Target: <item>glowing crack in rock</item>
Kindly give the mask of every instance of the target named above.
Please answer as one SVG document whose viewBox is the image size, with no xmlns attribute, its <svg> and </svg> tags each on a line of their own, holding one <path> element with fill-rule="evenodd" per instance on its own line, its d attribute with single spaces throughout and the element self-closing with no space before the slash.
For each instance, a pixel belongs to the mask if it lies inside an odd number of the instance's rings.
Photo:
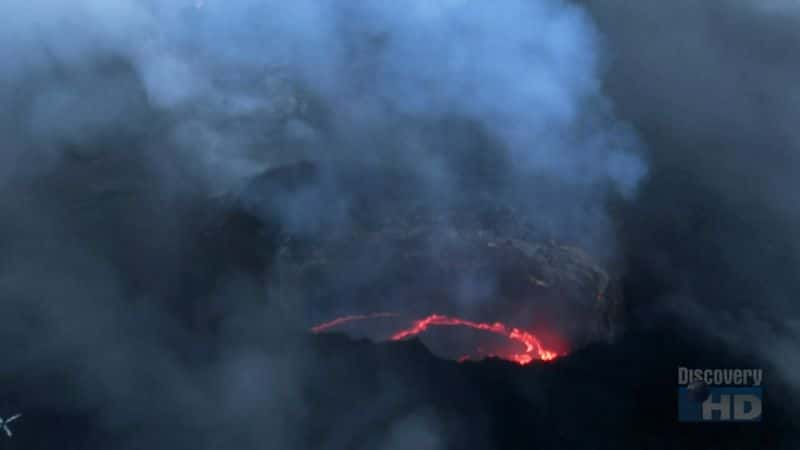
<svg viewBox="0 0 800 450">
<path fill-rule="evenodd" d="M 337 318 L 328 322 L 322 323 L 311 328 L 312 333 L 319 333 L 344 324 L 355 321 L 379 318 L 394 317 L 399 315 L 395 313 L 381 312 L 380 313 L 362 314 L 345 316 Z"/>
<path fill-rule="evenodd" d="M 540 341 L 534 334 L 514 327 L 510 327 L 500 322 L 488 323 L 471 321 L 455 317 L 437 314 L 433 314 L 413 322 L 410 327 L 398 331 L 391 335 L 390 340 L 397 341 L 418 335 L 435 326 L 460 326 L 488 332 L 500 335 L 523 346 L 524 351 L 518 352 L 512 352 L 506 355 L 487 355 L 503 358 L 525 366 L 535 360 L 546 361 L 551 361 L 560 356 L 558 352 L 545 348 Z M 318 325 L 311 328 L 311 332 L 318 333 L 329 329 L 352 321 L 386 317 L 397 317 L 397 313 L 375 313 L 369 314 L 345 316 Z M 458 358 L 459 363 L 471 359 L 468 354 Z"/>
<path fill-rule="evenodd" d="M 537 337 L 531 333 L 515 328 L 509 327 L 499 322 L 490 323 L 476 322 L 438 314 L 433 314 L 416 321 L 408 328 L 395 333 L 390 339 L 396 341 L 417 335 L 425 331 L 432 326 L 463 326 L 502 335 L 523 345 L 525 352 L 511 354 L 504 357 L 524 366 L 534 360 L 550 361 L 558 357 L 558 353 L 544 348 Z"/>
</svg>

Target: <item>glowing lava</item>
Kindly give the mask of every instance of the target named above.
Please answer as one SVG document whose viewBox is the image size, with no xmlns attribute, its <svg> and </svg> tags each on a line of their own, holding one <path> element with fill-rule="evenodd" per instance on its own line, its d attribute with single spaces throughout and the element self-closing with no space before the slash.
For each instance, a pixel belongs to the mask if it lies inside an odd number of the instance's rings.
<svg viewBox="0 0 800 450">
<path fill-rule="evenodd" d="M 418 320 L 414 321 L 410 327 L 396 332 L 389 339 L 393 341 L 397 341 L 412 337 L 424 332 L 431 326 L 461 326 L 501 335 L 513 341 L 523 345 L 525 351 L 519 352 L 513 352 L 506 355 L 487 355 L 495 356 L 510 360 L 522 365 L 528 364 L 535 360 L 550 361 L 560 356 L 558 352 L 545 348 L 534 334 L 517 328 L 507 326 L 499 322 L 490 323 L 476 322 L 455 317 L 436 314 L 433 314 Z M 318 333 L 343 324 L 354 321 L 386 317 L 398 317 L 397 313 L 373 313 L 368 314 L 344 316 L 318 325 L 311 328 L 311 332 Z M 465 355 L 457 359 L 461 362 L 470 359 L 470 355 Z"/>
<path fill-rule="evenodd" d="M 550 361 L 558 357 L 558 353 L 544 348 L 536 336 L 526 331 L 515 328 L 511 328 L 499 322 L 489 323 L 476 322 L 448 316 L 434 314 L 414 322 L 411 327 L 400 331 L 391 336 L 391 340 L 396 341 L 420 334 L 432 326 L 463 326 L 502 335 L 523 345 L 526 351 L 519 353 L 514 353 L 503 357 L 524 366 L 534 360 Z"/>
<path fill-rule="evenodd" d="M 363 320 L 378 318 L 393 317 L 399 316 L 395 313 L 382 312 L 376 313 L 356 315 L 351 315 L 338 318 L 331 321 L 320 324 L 311 328 L 311 332 L 317 333 L 325 331 L 329 329 L 349 322 Z"/>
</svg>

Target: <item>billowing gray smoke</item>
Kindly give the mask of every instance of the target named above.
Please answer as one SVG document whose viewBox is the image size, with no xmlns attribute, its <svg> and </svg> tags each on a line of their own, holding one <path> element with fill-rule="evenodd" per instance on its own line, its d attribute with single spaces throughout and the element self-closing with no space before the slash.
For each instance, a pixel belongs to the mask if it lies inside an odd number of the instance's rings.
<svg viewBox="0 0 800 450">
<path fill-rule="evenodd" d="M 800 221 L 798 172 L 800 168 L 800 135 L 797 129 L 799 88 L 795 78 L 800 65 L 796 49 L 800 43 L 800 7 L 793 1 L 756 2 L 735 0 L 715 2 L 601 1 L 583 1 L 615 52 L 607 80 L 608 91 L 624 116 L 635 122 L 650 151 L 650 176 L 627 220 L 625 244 L 631 266 L 641 269 L 636 276 L 644 288 L 638 301 L 650 304 L 655 291 L 667 299 L 654 307 L 675 310 L 699 330 L 724 337 L 725 341 L 739 350 L 752 352 L 754 361 L 763 358 L 775 365 L 772 372 L 799 386 L 797 375 L 800 335 L 798 331 L 798 275 L 800 243 L 797 232 Z"/>
<path fill-rule="evenodd" d="M 435 158 L 429 147 L 447 142 L 432 142 L 422 134 L 419 124 L 453 117 L 476 123 L 498 145 L 489 151 L 506 152 L 521 176 L 544 175 L 583 195 L 601 185 L 631 194 L 644 171 L 632 133 L 613 119 L 611 107 L 601 94 L 598 68 L 600 57 L 594 26 L 582 10 L 556 1 L 512 1 L 500 8 L 464 1 L 394 3 L 382 2 L 356 6 L 323 1 L 279 2 L 250 1 L 185 3 L 128 1 L 111 4 L 91 1 L 6 3 L 3 11 L 17 18 L 4 32 L 4 60 L 14 62 L 1 76 L 15 84 L 45 66 L 74 71 L 103 55 L 113 55 L 132 63 L 151 108 L 178 115 L 168 130 L 177 145 L 220 183 L 234 183 L 238 177 L 284 160 L 327 155 L 342 158 L 391 160 L 411 165 L 434 179 L 435 190 L 447 191 L 449 172 L 459 170 Z M 19 120 L 38 145 L 86 137 L 87 133 L 130 121 L 131 87 L 100 79 L 103 84 L 51 85 L 36 92 Z M 331 113 L 324 121 L 308 112 L 312 101 Z M 289 140 L 274 145 L 277 135 Z M 558 199 L 566 205 L 577 199 Z"/>
<path fill-rule="evenodd" d="M 466 203 L 479 194 L 520 211 L 548 236 L 577 242 L 606 258 L 614 254 L 616 240 L 604 206 L 609 193 L 631 199 L 645 171 L 634 133 L 615 117 L 613 104 L 602 93 L 602 54 L 596 29 L 583 9 L 556 0 L 510 0 L 500 4 L 455 0 L 350 3 L 320 0 L 280 1 L 231 0 L 194 2 L 9 0 L 0 5 L 0 14 L 9 19 L 0 30 L 0 127 L 3 143 L 0 165 L 3 257 L 0 261 L 0 334 L 10 350 L 2 360 L 9 378 L 31 375 L 46 380 L 66 373 L 64 395 L 25 399 L 34 406 L 98 411 L 116 448 L 152 446 L 206 448 L 258 448 L 266 432 L 276 448 L 292 448 L 300 437 L 296 424 L 304 416 L 303 373 L 314 372 L 309 360 L 284 353 L 294 342 L 263 289 L 259 275 L 235 272 L 212 278 L 216 264 L 193 252 L 208 218 L 201 202 L 212 195 L 237 193 L 248 178 L 266 168 L 304 159 L 337 161 L 336 167 L 365 163 L 401 168 L 427 203 L 443 206 Z M 347 229 L 350 193 L 336 186 L 281 209 L 283 224 L 300 233 L 313 228 L 323 212 L 332 229 Z M 201 337 L 179 319 L 188 298 L 204 300 L 222 317 L 215 338 Z M 384 440 L 388 448 L 403 448 L 404 435 L 435 438 L 436 418 L 412 411 Z M 179 425 L 154 437 L 123 430 L 158 427 L 159 420 Z M 492 183 L 474 175 L 485 165 L 493 167 Z M 146 403 L 139 393 L 151 390 L 160 404 Z M 282 352 L 264 346 L 280 337 Z"/>
</svg>

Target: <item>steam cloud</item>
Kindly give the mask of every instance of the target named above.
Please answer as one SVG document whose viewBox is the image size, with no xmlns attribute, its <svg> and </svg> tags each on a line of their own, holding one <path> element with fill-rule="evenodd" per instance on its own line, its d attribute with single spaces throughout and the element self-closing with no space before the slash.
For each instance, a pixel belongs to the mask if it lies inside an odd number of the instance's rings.
<svg viewBox="0 0 800 450">
<path fill-rule="evenodd" d="M 702 4 L 685 0 L 666 5 L 655 1 L 631 2 L 580 1 L 597 21 L 615 55 L 605 83 L 622 116 L 634 121 L 649 149 L 649 175 L 621 233 L 628 263 L 634 269 L 631 275 L 643 289 L 636 289 L 637 303 L 653 310 L 671 309 L 702 332 L 713 334 L 771 368 L 773 373 L 798 387 L 796 372 L 800 337 L 797 332 L 798 304 L 794 299 L 798 290 L 798 222 L 800 215 L 797 202 L 800 137 L 796 128 L 798 88 L 793 75 L 800 67 L 800 61 L 792 50 L 800 43 L 800 12 L 795 2 L 751 2 L 734 0 Z"/>
<path fill-rule="evenodd" d="M 150 108 L 178 115 L 169 129 L 172 138 L 220 182 L 233 183 L 240 177 L 281 161 L 309 156 L 304 151 L 361 159 L 398 159 L 444 179 L 454 167 L 440 167 L 430 147 L 447 142 L 432 142 L 421 135 L 420 122 L 455 117 L 475 122 L 501 144 L 494 151 L 507 151 L 524 176 L 546 175 L 569 187 L 580 186 L 583 191 L 605 182 L 630 195 L 644 172 L 632 133 L 614 119 L 600 91 L 596 31 L 582 10 L 554 1 L 512 1 L 499 8 L 468 1 L 409 2 L 404 4 L 378 2 L 357 6 L 315 0 L 292 3 L 237 0 L 233 2 L 115 2 L 114 6 L 95 1 L 7 3 L 4 11 L 16 18 L 3 36 L 5 60 L 15 62 L 2 76 L 13 83 L 29 77 L 32 70 L 55 66 L 72 73 L 105 54 L 120 57 L 133 64 Z M 99 77 L 100 84 L 50 86 L 36 94 L 19 121 L 39 145 L 85 138 L 87 133 L 135 121 L 133 85 L 113 85 L 114 81 Z M 325 124 L 303 112 L 310 98 L 322 103 L 331 116 Z M 295 141 L 274 143 L 275 135 Z M 250 125 L 225 126 L 237 119 Z M 417 122 L 403 126 L 402 117 Z M 78 82 L 93 74 L 81 73 Z M 438 190 L 447 185 L 436 179 Z"/>
</svg>

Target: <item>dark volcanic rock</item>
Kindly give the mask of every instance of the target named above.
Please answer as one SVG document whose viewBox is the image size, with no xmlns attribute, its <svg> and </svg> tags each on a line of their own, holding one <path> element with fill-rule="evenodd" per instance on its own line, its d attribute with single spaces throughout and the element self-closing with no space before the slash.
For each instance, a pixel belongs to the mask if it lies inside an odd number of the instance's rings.
<svg viewBox="0 0 800 450">
<path fill-rule="evenodd" d="M 749 364 L 748 360 L 720 350 L 720 342 L 704 338 L 688 339 L 675 331 L 659 329 L 626 333 L 612 344 L 592 344 L 554 362 L 521 366 L 506 361 L 490 360 L 460 364 L 435 358 L 417 340 L 379 344 L 348 340 L 336 334 L 314 336 L 314 345 L 322 356 L 318 386 L 325 386 L 309 394 L 316 400 L 312 419 L 316 442 L 328 444 L 323 448 L 370 448 L 371 435 L 384 433 L 387 426 L 424 411 L 443 440 L 442 448 L 475 449 L 495 448 L 502 449 L 785 449 L 796 448 L 797 430 L 793 419 L 797 413 L 797 406 L 776 396 L 767 401 L 763 423 L 696 424 L 677 422 L 675 373 L 677 365 L 697 362 L 723 367 L 740 367 Z M 770 379 L 770 392 L 782 391 L 785 387 Z M 381 381 L 391 386 L 391 395 L 379 388 Z M 357 429 L 347 426 L 352 423 L 362 424 Z"/>
</svg>

